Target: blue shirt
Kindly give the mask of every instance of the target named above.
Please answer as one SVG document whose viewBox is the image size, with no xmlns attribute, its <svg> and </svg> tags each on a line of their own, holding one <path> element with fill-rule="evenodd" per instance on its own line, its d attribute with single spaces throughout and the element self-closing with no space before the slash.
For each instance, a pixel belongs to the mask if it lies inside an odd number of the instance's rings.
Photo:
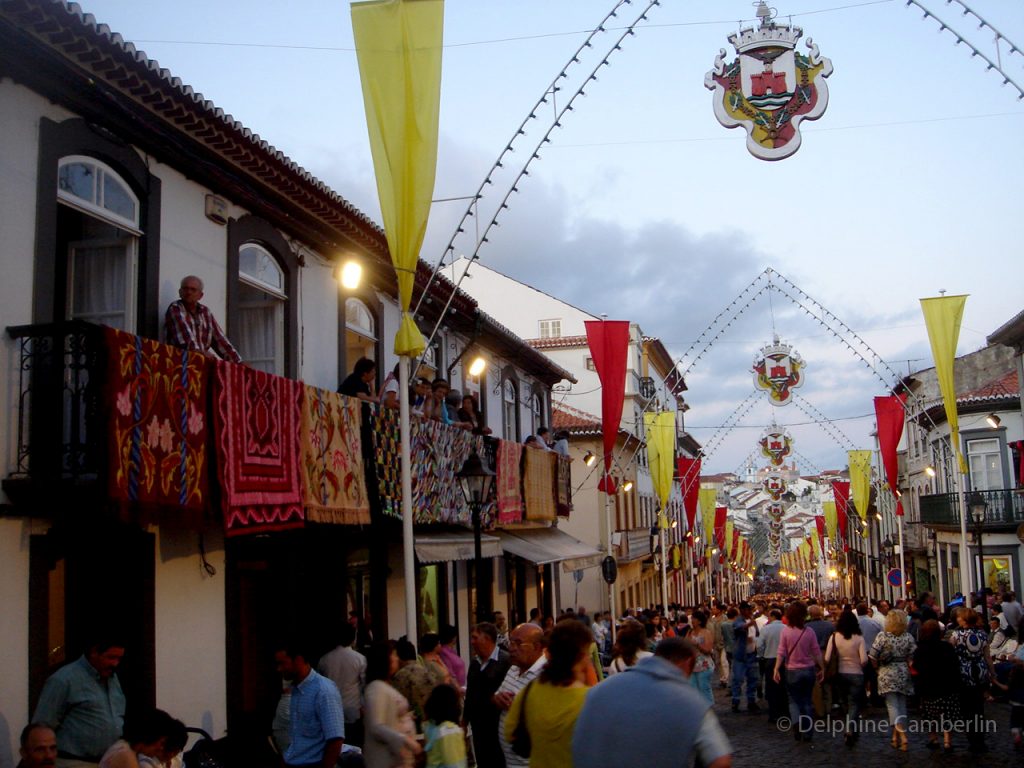
<svg viewBox="0 0 1024 768">
<path fill-rule="evenodd" d="M 755 651 L 748 651 L 747 645 L 748 641 L 750 628 L 745 627 L 748 620 L 740 616 L 732 622 L 732 628 L 734 635 L 733 660 L 737 662 L 743 663 L 756 658 L 756 640 L 755 642 Z"/>
<path fill-rule="evenodd" d="M 321 762 L 328 741 L 345 737 L 343 708 L 340 694 L 335 684 L 312 669 L 304 680 L 292 688 L 289 731 L 291 741 L 284 755 L 285 762 L 289 765 L 307 765 Z"/>
<path fill-rule="evenodd" d="M 60 752 L 97 762 L 107 749 L 121 737 L 125 710 L 125 698 L 116 675 L 104 680 L 84 655 L 77 660 L 57 670 L 45 683 L 31 722 L 45 723 L 53 728 L 57 737 L 57 745 Z"/>
</svg>

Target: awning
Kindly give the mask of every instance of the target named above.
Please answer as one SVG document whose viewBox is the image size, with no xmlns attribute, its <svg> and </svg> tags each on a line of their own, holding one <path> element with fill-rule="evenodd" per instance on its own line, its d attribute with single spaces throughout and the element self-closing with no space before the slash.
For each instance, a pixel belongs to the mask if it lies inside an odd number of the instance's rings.
<svg viewBox="0 0 1024 768">
<path fill-rule="evenodd" d="M 428 563 L 449 562 L 474 559 L 475 555 L 474 534 L 470 531 L 445 531 L 441 532 L 415 533 L 415 554 L 420 563 Z M 481 534 L 481 553 L 483 558 L 501 557 L 503 553 L 500 540 L 493 535 Z"/>
<path fill-rule="evenodd" d="M 502 549 L 507 553 L 513 554 L 538 565 L 561 562 L 566 573 L 600 565 L 604 554 L 593 547 L 582 542 L 556 528 L 536 528 L 532 529 L 504 530 L 498 532 Z"/>
</svg>

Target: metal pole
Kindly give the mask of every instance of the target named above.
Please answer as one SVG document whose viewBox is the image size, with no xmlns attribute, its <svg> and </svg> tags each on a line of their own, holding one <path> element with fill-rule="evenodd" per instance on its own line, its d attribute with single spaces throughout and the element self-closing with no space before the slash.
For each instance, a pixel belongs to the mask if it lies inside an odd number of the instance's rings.
<svg viewBox="0 0 1024 768">
<path fill-rule="evenodd" d="M 984 564 L 983 543 L 983 528 L 984 522 L 978 524 L 977 529 L 978 553 L 978 573 L 979 577 L 978 582 L 978 590 L 982 604 L 983 627 L 988 627 L 988 601 L 985 592 Z"/>
<path fill-rule="evenodd" d="M 605 494 L 606 549 L 607 557 L 614 557 L 612 540 L 613 532 L 613 523 L 611 507 L 611 495 L 606 489 Z M 612 643 L 616 641 L 616 624 L 617 616 L 615 602 L 615 584 L 613 583 L 608 585 L 609 593 L 609 610 L 611 614 L 610 630 Z M 610 479 L 606 473 L 605 478 L 606 488 L 607 490 Z"/>
<path fill-rule="evenodd" d="M 944 574 L 941 551 L 936 532 L 932 531 L 935 536 L 933 543 L 935 555 L 936 568 L 935 571 L 938 584 L 939 601 L 940 607 L 944 609 L 946 604 L 944 585 Z"/>
<path fill-rule="evenodd" d="M 902 596 L 905 601 L 907 598 L 907 576 L 905 566 L 904 541 L 904 523 L 902 515 L 897 515 L 898 533 L 900 552 L 900 564 L 902 591 Z"/>
<path fill-rule="evenodd" d="M 407 637 L 417 637 L 415 557 L 414 544 L 410 446 L 411 442 L 410 409 L 409 397 L 410 357 L 402 355 L 399 360 L 400 449 L 400 471 L 402 502 L 402 528 L 406 633 Z"/>
<path fill-rule="evenodd" d="M 474 534 L 474 585 L 473 590 L 476 622 L 484 621 L 480 591 L 482 581 L 481 577 L 482 563 L 481 528 L 480 514 L 481 510 L 481 503 L 479 499 L 475 499 L 472 505 L 472 518 Z"/>
<path fill-rule="evenodd" d="M 662 511 L 662 515 L 659 518 L 659 528 L 661 552 L 661 577 L 662 611 L 666 617 L 668 613 L 668 598 L 667 575 L 667 548 L 665 523 L 667 519 Z"/>
<path fill-rule="evenodd" d="M 953 474 L 954 482 L 956 489 L 959 510 L 961 539 L 960 544 L 960 565 L 959 569 L 965 592 L 966 597 L 975 591 L 973 586 L 974 572 L 973 566 L 967 567 L 970 558 L 968 544 L 966 522 L 967 509 L 962 477 L 956 465 Z M 952 460 L 956 461 L 955 452 Z"/>
</svg>

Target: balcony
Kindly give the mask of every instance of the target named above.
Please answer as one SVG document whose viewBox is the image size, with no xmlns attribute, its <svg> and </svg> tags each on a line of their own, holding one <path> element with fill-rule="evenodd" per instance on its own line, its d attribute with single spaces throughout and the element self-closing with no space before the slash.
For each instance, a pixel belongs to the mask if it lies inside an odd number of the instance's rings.
<svg viewBox="0 0 1024 768">
<path fill-rule="evenodd" d="M 3 482 L 4 490 L 15 504 L 30 499 L 23 494 L 29 492 L 33 503 L 60 500 L 69 490 L 78 496 L 83 486 L 93 488 L 102 471 L 103 454 L 99 383 L 102 378 L 102 336 L 98 326 L 77 321 L 12 327 L 6 332 L 17 343 L 17 412 L 15 457 L 13 470 Z"/>
<path fill-rule="evenodd" d="M 980 493 L 987 505 L 986 518 L 984 525 L 985 530 L 1013 530 L 1024 521 L 1024 491 L 1017 489 L 1002 489 L 993 491 L 971 492 L 965 493 L 968 503 L 973 493 Z M 958 530 L 960 526 L 960 515 L 959 500 L 956 493 L 928 495 L 920 497 L 921 522 L 926 526 Z M 968 516 L 968 528 L 974 528 L 973 523 Z"/>
</svg>

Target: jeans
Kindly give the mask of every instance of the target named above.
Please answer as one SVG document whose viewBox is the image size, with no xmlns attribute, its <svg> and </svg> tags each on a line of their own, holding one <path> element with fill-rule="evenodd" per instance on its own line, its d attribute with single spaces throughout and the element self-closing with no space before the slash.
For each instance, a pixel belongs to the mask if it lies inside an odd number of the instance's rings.
<svg viewBox="0 0 1024 768">
<path fill-rule="evenodd" d="M 690 677 L 691 684 L 706 698 L 709 703 L 714 704 L 714 698 L 711 687 L 711 679 L 713 670 L 711 669 L 699 672 L 693 672 Z"/>
<path fill-rule="evenodd" d="M 900 730 L 905 730 L 907 721 L 907 698 L 906 694 L 895 692 L 889 692 L 884 694 L 885 703 L 888 713 L 890 724 Z"/>
<path fill-rule="evenodd" d="M 731 691 L 733 704 L 737 706 L 740 700 L 744 681 L 746 682 L 746 697 L 749 704 L 756 704 L 756 691 L 758 680 L 758 663 L 755 656 L 751 655 L 742 660 L 733 658 L 732 663 Z"/>
<path fill-rule="evenodd" d="M 786 669 L 786 682 L 789 699 L 790 718 L 793 726 L 797 727 L 801 733 L 811 733 L 813 728 L 814 716 L 812 697 L 816 676 L 815 668 Z"/>
<path fill-rule="evenodd" d="M 835 688 L 847 702 L 847 732 L 858 729 L 858 723 L 861 712 L 864 706 L 864 674 L 840 673 L 834 680 Z"/>
</svg>

